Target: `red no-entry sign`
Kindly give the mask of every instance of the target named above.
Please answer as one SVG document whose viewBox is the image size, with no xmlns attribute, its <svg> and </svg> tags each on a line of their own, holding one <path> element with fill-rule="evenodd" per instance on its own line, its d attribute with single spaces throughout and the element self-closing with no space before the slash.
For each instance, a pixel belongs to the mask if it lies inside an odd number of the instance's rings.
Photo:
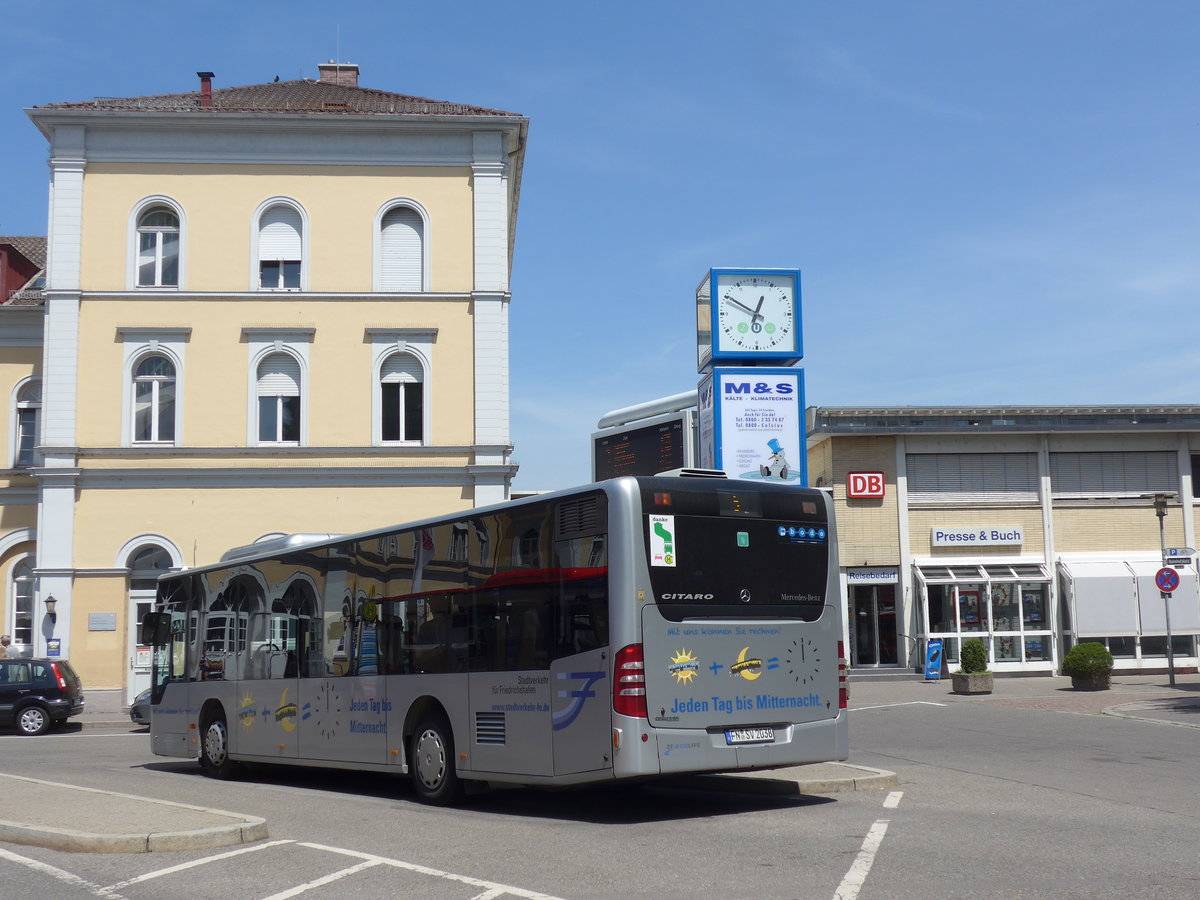
<svg viewBox="0 0 1200 900">
<path fill-rule="evenodd" d="M 1157 571 L 1155 578 L 1156 584 L 1161 591 L 1167 593 L 1172 593 L 1179 587 L 1180 581 L 1179 575 L 1177 571 L 1168 567 L 1164 567 Z"/>
</svg>

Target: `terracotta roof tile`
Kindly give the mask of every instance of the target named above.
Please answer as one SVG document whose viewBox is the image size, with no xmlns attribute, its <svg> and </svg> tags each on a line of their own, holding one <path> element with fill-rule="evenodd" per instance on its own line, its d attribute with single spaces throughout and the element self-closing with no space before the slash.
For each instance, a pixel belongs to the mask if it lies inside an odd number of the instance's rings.
<svg viewBox="0 0 1200 900">
<path fill-rule="evenodd" d="M 6 236 L 0 235 L 0 244 L 7 244 L 11 246 L 24 256 L 28 261 L 39 268 L 44 268 L 46 262 L 47 248 L 47 238 L 43 236 Z"/>
<path fill-rule="evenodd" d="M 32 264 L 38 267 L 38 271 L 19 289 L 11 292 L 8 297 L 0 299 L 0 306 L 10 307 L 23 306 L 43 306 L 45 301 L 43 285 L 47 251 L 47 238 L 43 236 L 0 236 L 0 245 L 8 245 L 23 256 Z"/>
<path fill-rule="evenodd" d="M 100 97 L 90 101 L 38 105 L 36 109 L 153 111 L 176 112 L 251 112 L 423 116 L 520 117 L 517 113 L 400 94 L 355 86 L 349 86 L 304 79 L 271 83 L 212 89 L 210 106 L 201 106 L 201 92 L 121 98 Z"/>
</svg>

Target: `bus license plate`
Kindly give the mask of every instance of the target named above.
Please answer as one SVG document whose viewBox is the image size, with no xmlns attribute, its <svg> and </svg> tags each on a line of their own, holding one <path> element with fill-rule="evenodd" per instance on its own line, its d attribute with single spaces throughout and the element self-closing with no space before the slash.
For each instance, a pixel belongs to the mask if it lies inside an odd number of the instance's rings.
<svg viewBox="0 0 1200 900">
<path fill-rule="evenodd" d="M 774 727 L 752 727 L 754 728 L 726 729 L 727 743 L 731 745 L 738 744 L 775 742 Z"/>
</svg>

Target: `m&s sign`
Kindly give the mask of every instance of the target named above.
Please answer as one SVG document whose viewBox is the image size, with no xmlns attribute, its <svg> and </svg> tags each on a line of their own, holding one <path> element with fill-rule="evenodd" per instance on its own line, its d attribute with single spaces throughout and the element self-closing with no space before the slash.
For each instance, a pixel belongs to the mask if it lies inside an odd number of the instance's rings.
<svg viewBox="0 0 1200 900">
<path fill-rule="evenodd" d="M 852 472 L 847 474 L 847 497 L 851 499 L 868 498 L 883 498 L 885 494 L 884 472 Z"/>
</svg>

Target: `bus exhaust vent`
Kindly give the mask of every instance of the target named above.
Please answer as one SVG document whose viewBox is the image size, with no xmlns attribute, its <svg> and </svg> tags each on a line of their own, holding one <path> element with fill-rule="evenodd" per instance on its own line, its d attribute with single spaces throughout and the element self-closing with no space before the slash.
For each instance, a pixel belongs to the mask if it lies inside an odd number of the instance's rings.
<svg viewBox="0 0 1200 900">
<path fill-rule="evenodd" d="M 711 478 L 728 479 L 727 474 L 722 470 L 715 470 L 695 468 L 678 468 L 658 473 L 656 477 L 680 477 Z"/>
<path fill-rule="evenodd" d="M 599 495 L 593 495 L 560 503 L 556 506 L 555 539 L 562 540 L 604 533 L 607 525 Z"/>
<path fill-rule="evenodd" d="M 477 744 L 498 745 L 504 745 L 506 741 L 505 713 L 501 712 L 481 712 L 476 712 L 475 730 Z"/>
</svg>

